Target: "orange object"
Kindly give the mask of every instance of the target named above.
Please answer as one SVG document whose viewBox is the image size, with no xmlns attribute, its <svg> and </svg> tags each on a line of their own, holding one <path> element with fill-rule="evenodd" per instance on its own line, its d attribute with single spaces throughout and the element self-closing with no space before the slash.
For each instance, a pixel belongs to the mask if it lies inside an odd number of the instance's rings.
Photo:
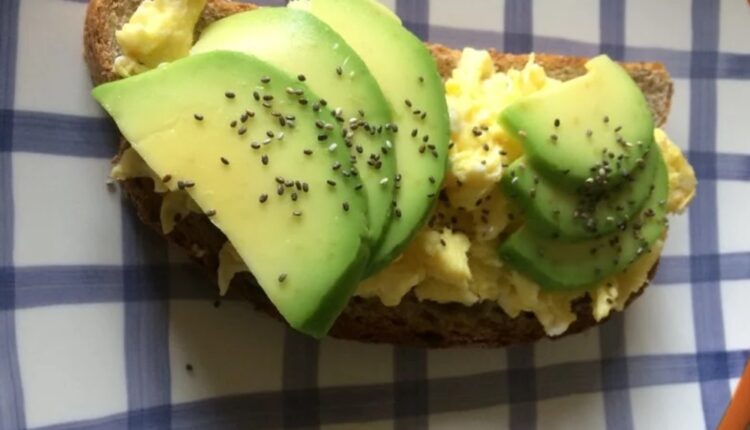
<svg viewBox="0 0 750 430">
<path fill-rule="evenodd" d="M 725 414 L 723 419 L 717 430 L 745 430 L 750 429 L 750 362 L 748 362 L 743 375 L 740 380 L 735 392 L 734 397 L 730 404 L 728 409 Z"/>
</svg>

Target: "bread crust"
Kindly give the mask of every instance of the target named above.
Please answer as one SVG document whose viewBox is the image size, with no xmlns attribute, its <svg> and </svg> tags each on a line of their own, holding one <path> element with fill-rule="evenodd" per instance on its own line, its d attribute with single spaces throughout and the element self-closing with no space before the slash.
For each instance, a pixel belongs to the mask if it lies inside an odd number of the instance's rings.
<svg viewBox="0 0 750 430">
<path fill-rule="evenodd" d="M 471 306 L 420 301 L 410 292 L 398 306 L 386 307 L 376 298 L 353 297 L 329 333 L 332 337 L 361 341 L 437 348 L 464 346 L 495 347 L 532 342 L 546 337 L 543 327 L 532 313 L 524 312 L 514 319 L 507 315 L 497 303 L 487 301 Z M 114 34 L 130 17 L 141 0 L 91 0 L 88 7 L 84 32 L 84 56 L 93 82 L 97 84 L 120 78 L 112 70 L 114 58 L 119 54 Z M 185 249 L 215 283 L 219 252 L 227 237 L 203 215 L 191 214 L 178 223 L 172 232 L 164 236 L 169 241 Z M 663 124 L 669 112 L 673 87 L 672 82 L 664 66 L 658 63 L 634 62 L 622 64 L 646 95 L 656 123 Z M 142 221 L 161 235 L 160 209 L 162 196 L 153 191 L 153 181 L 145 178 L 134 178 L 122 181 L 121 186 Z M 550 77 L 567 80 L 585 73 L 584 64 L 588 58 L 536 53 L 535 61 L 544 67 Z M 233 295 L 240 294 L 249 300 L 259 309 L 283 321 L 278 313 L 248 272 L 233 278 L 231 291 Z M 196 29 L 196 34 L 213 21 L 232 14 L 256 8 L 253 4 L 231 2 L 224 0 L 209 0 Z M 427 43 L 443 79 L 449 77 L 460 58 L 461 51 L 438 44 Z M 591 299 L 587 295 L 571 303 L 577 318 L 564 335 L 576 333 L 601 323 L 593 320 Z M 491 54 L 496 70 L 521 69 L 528 60 L 528 55 L 506 54 L 491 50 Z M 116 161 L 129 144 L 122 138 Z M 629 298 L 628 305 L 644 291 L 645 287 Z M 649 272 L 649 279 L 653 276 L 658 262 Z M 197 255 L 193 250 L 197 248 L 206 251 Z"/>
</svg>

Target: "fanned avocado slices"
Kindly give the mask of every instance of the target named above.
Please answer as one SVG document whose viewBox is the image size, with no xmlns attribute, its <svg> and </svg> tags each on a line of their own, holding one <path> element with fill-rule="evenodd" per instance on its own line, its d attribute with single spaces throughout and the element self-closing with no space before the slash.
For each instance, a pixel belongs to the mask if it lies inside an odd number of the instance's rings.
<svg viewBox="0 0 750 430">
<path fill-rule="evenodd" d="M 330 108 L 335 114 L 336 121 L 342 128 L 340 135 L 331 136 L 331 141 L 347 147 L 356 164 L 352 172 L 361 178 L 368 203 L 369 228 L 372 245 L 376 247 L 383 237 L 391 220 L 396 168 L 396 158 L 393 141 L 390 106 L 366 65 L 342 37 L 310 13 L 289 8 L 265 7 L 251 11 L 235 14 L 214 23 L 205 29 L 192 49 L 193 54 L 218 50 L 228 50 L 242 52 L 256 57 L 271 64 L 297 79 L 287 90 L 292 93 L 300 90 L 298 83 L 303 83 L 319 97 L 307 100 L 313 109 Z M 329 124 L 318 123 L 321 128 L 330 127 Z"/>
<path fill-rule="evenodd" d="M 647 201 L 637 215 L 618 225 L 616 232 L 595 239 L 567 242 L 539 235 L 527 225 L 511 235 L 500 247 L 500 256 L 517 270 L 539 283 L 544 288 L 556 290 L 569 290 L 589 288 L 608 276 L 623 270 L 637 258 L 645 253 L 651 252 L 651 247 L 655 241 L 662 237 L 667 227 L 666 211 L 665 206 L 668 193 L 667 170 L 660 151 L 656 145 L 652 151 L 656 162 L 653 186 L 649 188 Z"/>
<path fill-rule="evenodd" d="M 445 175 L 450 134 L 449 120 L 443 84 L 433 57 L 421 41 L 401 25 L 397 16 L 375 0 L 293 0 L 288 7 L 308 11 L 324 22 L 343 37 L 362 59 L 378 83 L 392 109 L 395 154 L 397 159 L 398 170 L 396 176 L 386 179 L 396 185 L 396 197 L 393 203 L 393 219 L 383 239 L 375 251 L 368 272 L 372 273 L 385 266 L 400 254 L 418 229 L 422 226 L 434 203 Z M 349 69 L 343 65 L 343 74 L 350 73 Z"/>
</svg>

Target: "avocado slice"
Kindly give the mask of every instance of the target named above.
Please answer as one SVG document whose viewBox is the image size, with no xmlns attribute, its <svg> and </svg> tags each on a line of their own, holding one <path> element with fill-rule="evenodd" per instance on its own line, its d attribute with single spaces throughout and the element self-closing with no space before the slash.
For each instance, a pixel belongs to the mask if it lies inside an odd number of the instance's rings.
<svg viewBox="0 0 750 430">
<path fill-rule="evenodd" d="M 393 179 L 397 186 L 393 219 L 382 242 L 372 257 L 368 272 L 372 273 L 383 267 L 399 255 L 425 220 L 434 203 L 444 177 L 450 136 L 449 120 L 443 84 L 432 56 L 422 42 L 405 28 L 394 14 L 375 0 L 292 0 L 288 7 L 306 10 L 322 20 L 342 36 L 364 61 L 376 79 L 392 108 L 393 121 L 397 128 L 395 143 L 398 172 Z"/>
<path fill-rule="evenodd" d="M 634 217 L 620 225 L 617 232 L 600 238 L 575 242 L 565 242 L 538 235 L 527 224 L 511 235 L 501 246 L 499 252 L 501 257 L 515 269 L 534 280 L 544 289 L 557 290 L 571 290 L 593 287 L 608 276 L 623 270 L 637 258 L 647 252 L 651 252 L 651 245 L 663 235 L 667 227 L 666 211 L 665 207 L 668 191 L 668 183 L 667 170 L 661 153 L 656 144 L 652 151 L 656 161 L 654 181 L 647 200 L 641 211 Z"/>
<path fill-rule="evenodd" d="M 645 154 L 643 160 L 629 173 L 626 181 L 610 189 L 604 190 L 584 185 L 572 192 L 563 189 L 542 175 L 522 157 L 511 165 L 501 181 L 504 193 L 523 209 L 528 226 L 540 235 L 565 240 L 589 239 L 613 232 L 623 223 L 639 212 L 649 195 L 656 171 L 657 157 L 651 154 L 653 150 Z"/>
<path fill-rule="evenodd" d="M 500 123 L 521 141 L 529 162 L 544 176 L 570 190 L 574 190 L 585 184 L 605 189 L 623 182 L 652 146 L 654 122 L 645 97 L 639 88 L 625 70 L 603 54 L 585 63 L 588 73 L 580 77 L 567 81 L 556 87 L 543 90 L 521 99 L 507 107 L 501 114 Z M 604 165 L 603 160 L 613 160 L 609 165 Z"/>
<path fill-rule="evenodd" d="M 345 174 L 350 168 L 347 147 L 333 143 L 342 131 L 329 110 L 313 111 L 310 104 L 300 101 L 318 99 L 307 86 L 257 58 L 234 52 L 217 51 L 188 57 L 134 77 L 102 85 L 94 89 L 93 95 L 113 118 L 132 147 L 163 180 L 169 189 L 186 191 L 217 227 L 225 234 L 269 298 L 292 327 L 314 336 L 323 336 L 342 310 L 356 287 L 368 260 L 366 202 L 357 190 L 357 180 Z M 320 130 L 314 124 L 320 120 L 334 125 L 332 131 Z M 287 94 L 285 89 L 291 86 L 301 89 L 303 94 Z"/>
<path fill-rule="evenodd" d="M 205 29 L 192 49 L 193 54 L 217 50 L 239 51 L 256 57 L 275 66 L 308 86 L 312 92 L 324 97 L 324 102 L 319 99 L 309 99 L 310 106 L 319 106 L 323 103 L 335 111 L 347 137 L 336 135 L 336 140 L 347 146 L 356 160 L 357 171 L 363 183 L 368 203 L 368 215 L 371 241 L 374 247 L 384 234 L 391 218 L 396 161 L 390 129 L 391 117 L 390 107 L 375 79 L 355 51 L 335 32 L 327 25 L 307 12 L 285 8 L 266 7 L 229 16 L 214 23 Z M 290 91 L 298 90 L 298 81 L 290 85 Z"/>
</svg>

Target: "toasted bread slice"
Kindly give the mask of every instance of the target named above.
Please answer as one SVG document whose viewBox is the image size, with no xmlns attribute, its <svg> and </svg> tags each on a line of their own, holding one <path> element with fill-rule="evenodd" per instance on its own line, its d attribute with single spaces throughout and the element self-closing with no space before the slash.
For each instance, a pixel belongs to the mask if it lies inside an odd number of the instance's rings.
<svg viewBox="0 0 750 430">
<path fill-rule="evenodd" d="M 512 319 L 496 303 L 485 302 L 471 306 L 420 301 L 410 293 L 397 307 L 386 307 L 377 299 L 353 298 L 330 332 L 333 337 L 369 342 L 380 342 L 430 347 L 475 346 L 495 347 L 536 341 L 546 336 L 542 326 L 533 314 L 525 313 Z M 115 56 L 119 55 L 115 33 L 129 18 L 142 0 L 91 0 L 86 17 L 84 37 L 85 57 L 93 82 L 100 83 L 118 79 L 112 68 Z M 184 249 L 215 279 L 219 251 L 227 238 L 203 215 L 192 214 L 182 220 L 166 238 Z M 664 124 L 669 111 L 673 86 L 669 75 L 661 63 L 623 63 L 623 65 L 646 95 L 657 124 Z M 143 177 L 123 181 L 122 186 L 128 198 L 132 201 L 141 220 L 161 235 L 160 210 L 162 196 L 154 192 L 152 181 Z M 555 55 L 537 54 L 536 59 L 554 79 L 567 80 L 585 73 L 584 64 L 588 58 Z M 209 0 L 196 29 L 197 34 L 213 21 L 237 12 L 255 9 L 256 5 L 218 0 Z M 233 293 L 240 292 L 262 310 L 278 318 L 278 313 L 249 274 L 240 274 L 232 282 Z M 575 301 L 571 307 L 578 317 L 565 334 L 577 333 L 597 324 L 592 315 L 591 301 L 587 296 Z M 462 51 L 428 43 L 442 76 L 448 78 L 459 59 Z M 496 68 L 503 71 L 524 66 L 528 59 L 528 55 L 514 55 L 490 51 Z M 196 248 L 207 251 L 198 256 L 190 251 Z M 123 139 L 117 158 L 128 145 Z M 656 264 L 649 274 L 654 273 Z"/>
</svg>

